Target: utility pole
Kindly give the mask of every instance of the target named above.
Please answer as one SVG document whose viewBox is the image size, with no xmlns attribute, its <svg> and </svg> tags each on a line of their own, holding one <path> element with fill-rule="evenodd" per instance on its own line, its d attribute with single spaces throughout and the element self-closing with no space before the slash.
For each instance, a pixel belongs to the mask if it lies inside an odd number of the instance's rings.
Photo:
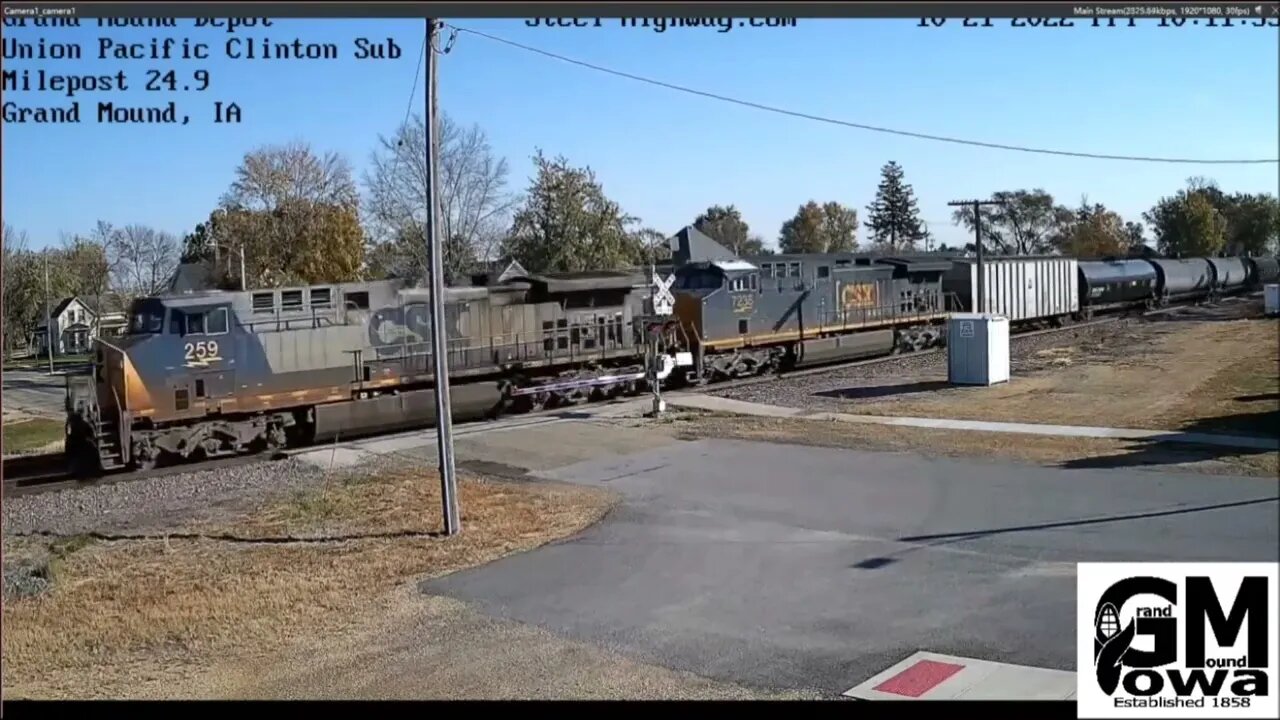
<svg viewBox="0 0 1280 720">
<path fill-rule="evenodd" d="M 974 200 L 958 201 L 949 202 L 947 206 L 972 206 L 974 218 L 975 244 L 977 261 L 977 306 L 974 312 L 986 313 L 985 291 L 984 254 L 981 233 L 981 208 L 985 206 L 998 205 L 1004 205 L 1002 201 L 991 200 L 987 201 Z"/>
<path fill-rule="evenodd" d="M 46 342 L 50 376 L 54 373 L 53 351 L 54 331 L 51 321 L 50 298 L 50 290 L 48 248 L 43 251 L 44 259 L 45 296 L 46 326 Z"/>
<path fill-rule="evenodd" d="M 452 536 L 460 531 L 460 524 L 453 453 L 451 411 L 448 374 L 447 331 L 444 308 L 443 251 L 439 225 L 438 172 L 438 140 L 437 64 L 434 57 L 440 22 L 434 18 L 427 18 L 427 46 L 424 55 L 427 73 L 427 139 L 426 146 L 428 175 L 427 190 L 427 227 L 431 288 L 432 337 L 438 454 L 445 535 Z"/>
</svg>

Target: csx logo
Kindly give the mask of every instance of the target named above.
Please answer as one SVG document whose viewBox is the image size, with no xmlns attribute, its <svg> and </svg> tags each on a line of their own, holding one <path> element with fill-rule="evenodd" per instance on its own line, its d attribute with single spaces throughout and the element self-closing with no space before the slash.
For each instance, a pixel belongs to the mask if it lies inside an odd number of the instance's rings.
<svg viewBox="0 0 1280 720">
<path fill-rule="evenodd" d="M 202 341 L 193 343 L 186 343 L 184 347 L 185 360 L 188 367 L 207 367 L 210 363 L 221 360 L 217 341 Z"/>
<path fill-rule="evenodd" d="M 876 298 L 876 287 L 872 284 L 857 284 L 845 286 L 842 291 L 842 300 L 844 308 L 859 308 L 874 307 Z"/>
</svg>

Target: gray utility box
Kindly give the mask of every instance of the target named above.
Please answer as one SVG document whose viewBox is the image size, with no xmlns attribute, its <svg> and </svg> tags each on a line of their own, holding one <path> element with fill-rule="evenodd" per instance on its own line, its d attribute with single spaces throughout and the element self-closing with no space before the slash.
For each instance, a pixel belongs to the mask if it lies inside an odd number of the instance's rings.
<svg viewBox="0 0 1280 720">
<path fill-rule="evenodd" d="M 974 313 L 955 313 L 949 320 L 947 340 L 948 364 L 948 379 L 951 384 L 964 385 L 991 385 L 1008 381 L 1010 376 L 1009 321 L 1003 316 Z"/>
</svg>

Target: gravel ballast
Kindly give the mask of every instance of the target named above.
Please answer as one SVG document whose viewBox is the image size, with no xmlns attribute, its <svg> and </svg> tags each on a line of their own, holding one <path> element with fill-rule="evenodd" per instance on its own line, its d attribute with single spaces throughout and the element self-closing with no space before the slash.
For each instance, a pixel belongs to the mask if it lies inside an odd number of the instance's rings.
<svg viewBox="0 0 1280 720">
<path fill-rule="evenodd" d="M 213 520 L 224 514 L 243 511 L 291 492 L 312 488 L 341 475 L 294 459 L 283 459 L 162 476 L 157 478 L 104 484 L 6 499 L 3 505 L 3 528 L 6 535 L 41 533 L 68 535 L 80 533 L 146 533 L 162 531 L 187 523 Z"/>
</svg>

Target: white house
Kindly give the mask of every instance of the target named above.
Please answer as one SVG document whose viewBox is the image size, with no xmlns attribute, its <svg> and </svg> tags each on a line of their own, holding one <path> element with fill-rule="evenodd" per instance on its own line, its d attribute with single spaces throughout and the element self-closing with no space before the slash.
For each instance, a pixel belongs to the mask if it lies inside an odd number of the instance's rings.
<svg viewBox="0 0 1280 720">
<path fill-rule="evenodd" d="M 106 298 L 73 296 L 62 300 L 50 310 L 50 316 L 54 329 L 53 355 L 73 355 L 85 353 L 89 350 L 92 338 L 98 335 L 108 337 L 120 335 L 128 324 L 124 313 L 115 311 Z M 48 352 L 47 329 L 42 321 L 35 330 L 34 345 L 40 355 Z M 102 309 L 101 317 L 93 311 L 94 306 Z"/>
</svg>

